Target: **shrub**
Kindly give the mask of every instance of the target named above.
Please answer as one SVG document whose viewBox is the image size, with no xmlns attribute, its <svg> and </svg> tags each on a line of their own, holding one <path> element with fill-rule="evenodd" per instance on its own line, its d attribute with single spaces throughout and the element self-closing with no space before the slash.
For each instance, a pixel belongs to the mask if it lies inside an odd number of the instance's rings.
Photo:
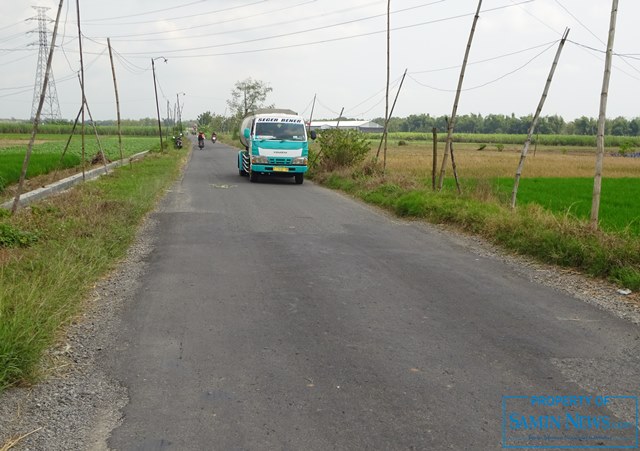
<svg viewBox="0 0 640 451">
<path fill-rule="evenodd" d="M 321 158 L 318 164 L 324 169 L 330 171 L 342 167 L 349 167 L 363 161 L 370 149 L 369 139 L 363 133 L 356 130 L 349 130 L 332 129 L 326 130 L 319 134 L 317 141 L 320 146 Z"/>
</svg>

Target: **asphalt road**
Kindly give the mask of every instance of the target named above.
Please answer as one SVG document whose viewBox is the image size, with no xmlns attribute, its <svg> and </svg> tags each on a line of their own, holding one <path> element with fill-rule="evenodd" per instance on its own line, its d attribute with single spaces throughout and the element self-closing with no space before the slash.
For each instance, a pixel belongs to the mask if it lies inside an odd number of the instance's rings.
<svg viewBox="0 0 640 451">
<path fill-rule="evenodd" d="M 112 374 L 128 388 L 130 398 L 122 424 L 113 431 L 108 446 L 120 450 L 291 450 L 500 449 L 503 439 L 503 409 L 531 412 L 530 404 L 503 396 L 637 396 L 640 377 L 640 328 L 583 302 L 531 282 L 498 259 L 474 254 L 444 233 L 424 225 L 396 220 L 338 193 L 307 183 L 296 186 L 292 179 L 251 183 L 235 169 L 236 150 L 208 141 L 204 150 L 195 149 L 183 179 L 172 188 L 155 213 L 158 237 L 134 303 L 127 306 L 119 346 L 110 355 Z M 617 421 L 634 421 L 635 411 L 622 401 L 596 409 L 592 406 L 582 412 L 609 415 Z M 555 406 L 554 413 L 580 409 Z"/>
</svg>

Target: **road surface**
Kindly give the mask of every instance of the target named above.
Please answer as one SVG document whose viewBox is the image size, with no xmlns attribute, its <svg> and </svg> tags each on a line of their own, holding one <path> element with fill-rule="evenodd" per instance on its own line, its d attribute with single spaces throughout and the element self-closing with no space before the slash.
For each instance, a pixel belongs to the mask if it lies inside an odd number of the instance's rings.
<svg viewBox="0 0 640 451">
<path fill-rule="evenodd" d="M 173 187 L 154 214 L 158 237 L 135 301 L 126 308 L 119 344 L 109 357 L 112 375 L 127 387 L 130 400 L 123 412 L 123 423 L 110 434 L 109 447 L 120 450 L 359 450 L 367 449 L 478 450 L 499 449 L 522 430 L 513 432 L 514 421 L 502 422 L 511 412 L 565 415 L 567 411 L 609 416 L 619 422 L 636 421 L 631 398 L 594 408 L 596 396 L 637 396 L 640 378 L 639 327 L 545 286 L 536 284 L 497 259 L 472 253 L 444 233 L 425 225 L 397 220 L 338 193 L 307 183 L 298 186 L 290 179 L 249 183 L 235 168 L 236 150 L 208 141 L 204 150 L 195 149 L 182 180 Z M 526 400 L 504 396 L 591 396 L 592 406 L 558 405 L 538 411 Z"/>
</svg>

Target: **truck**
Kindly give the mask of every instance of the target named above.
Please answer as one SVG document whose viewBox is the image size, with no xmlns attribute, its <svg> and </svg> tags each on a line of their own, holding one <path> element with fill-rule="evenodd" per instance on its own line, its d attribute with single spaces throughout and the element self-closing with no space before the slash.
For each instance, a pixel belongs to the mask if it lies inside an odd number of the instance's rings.
<svg viewBox="0 0 640 451">
<path fill-rule="evenodd" d="M 239 133 L 240 140 L 244 150 L 239 151 L 237 160 L 239 175 L 249 177 L 250 182 L 257 182 L 260 176 L 287 177 L 293 177 L 296 184 L 302 184 L 304 180 L 304 175 L 308 168 L 309 151 L 308 146 L 307 132 L 304 119 L 295 112 L 287 109 L 260 109 L 246 115 L 241 123 Z M 316 138 L 315 131 L 311 131 L 309 135 L 312 140 Z"/>
</svg>

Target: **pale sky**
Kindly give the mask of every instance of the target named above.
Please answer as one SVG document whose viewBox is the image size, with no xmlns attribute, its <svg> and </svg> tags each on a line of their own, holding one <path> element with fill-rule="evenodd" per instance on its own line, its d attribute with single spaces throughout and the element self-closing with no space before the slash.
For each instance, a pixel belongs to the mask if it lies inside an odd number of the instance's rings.
<svg viewBox="0 0 640 451">
<path fill-rule="evenodd" d="M 384 94 L 386 75 L 386 0 L 113 0 L 102 2 L 80 0 L 80 10 L 87 100 L 95 120 L 116 119 L 115 99 L 106 37 L 112 38 L 122 118 L 156 117 L 151 58 L 155 60 L 162 118 L 174 109 L 177 96 L 183 104 L 183 118 L 193 118 L 205 111 L 224 115 L 235 82 L 251 77 L 269 84 L 273 89 L 267 100 L 280 108 L 290 108 L 309 118 L 313 96 L 318 95 L 313 118 L 335 118 L 343 107 L 345 117 L 368 119 L 384 116 Z M 612 2 L 607 0 L 484 0 L 469 58 L 458 113 L 503 114 L 522 116 L 535 112 L 564 28 L 570 27 L 569 42 L 565 45 L 542 115 L 561 115 L 567 120 L 598 114 Z M 393 116 L 427 113 L 436 116 L 451 113 L 461 65 L 478 0 L 391 0 L 391 101 L 404 70 L 409 70 Z M 35 6 L 48 7 L 50 43 L 59 0 L 22 1 L 3 0 L 0 22 L 0 118 L 30 118 L 38 56 L 37 24 Z M 607 117 L 640 117 L 640 0 L 619 0 Z M 53 72 L 63 119 L 74 119 L 79 109 L 81 96 L 77 76 L 80 66 L 76 2 L 66 0 L 63 5 L 53 64 Z"/>
</svg>

